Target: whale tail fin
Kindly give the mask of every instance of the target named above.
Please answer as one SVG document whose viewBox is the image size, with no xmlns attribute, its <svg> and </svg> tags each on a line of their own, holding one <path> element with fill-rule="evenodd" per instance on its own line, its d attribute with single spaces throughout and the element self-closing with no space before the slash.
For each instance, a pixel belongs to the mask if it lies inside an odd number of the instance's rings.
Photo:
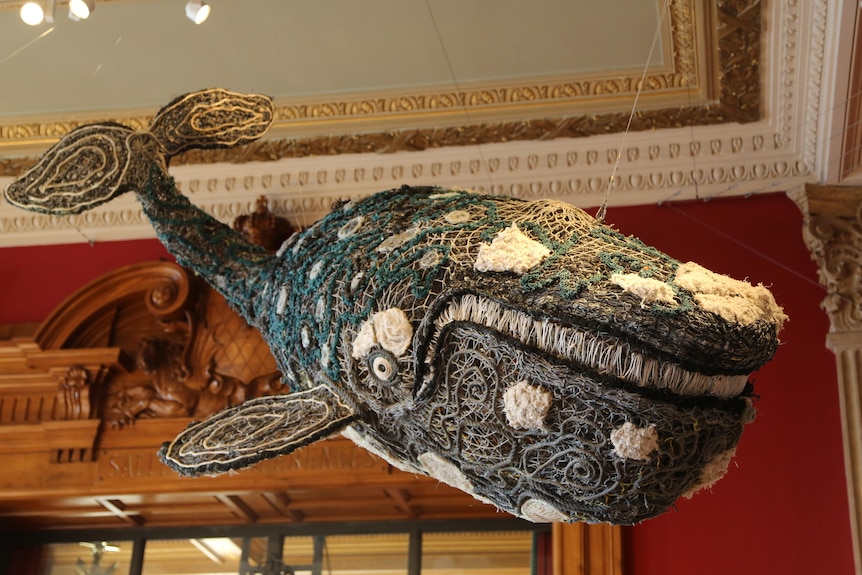
<svg viewBox="0 0 862 575">
<path fill-rule="evenodd" d="M 58 215 L 76 214 L 93 208 L 127 191 L 139 191 L 143 189 L 154 167 L 166 171 L 170 158 L 188 149 L 230 147 L 252 142 L 264 134 L 274 119 L 272 100 L 266 96 L 241 94 L 214 88 L 182 95 L 156 113 L 149 130 L 140 132 L 116 123 L 89 124 L 71 131 L 47 151 L 34 166 L 5 189 L 4 195 L 11 204 L 24 209 Z"/>
<path fill-rule="evenodd" d="M 213 88 L 180 96 L 162 108 L 153 119 L 149 131 L 164 149 L 167 156 L 171 157 L 189 149 L 200 148 L 225 148 L 247 144 L 260 138 L 269 128 L 273 121 L 274 111 L 272 101 L 268 96 L 252 94 L 241 94 L 218 88 Z"/>
</svg>

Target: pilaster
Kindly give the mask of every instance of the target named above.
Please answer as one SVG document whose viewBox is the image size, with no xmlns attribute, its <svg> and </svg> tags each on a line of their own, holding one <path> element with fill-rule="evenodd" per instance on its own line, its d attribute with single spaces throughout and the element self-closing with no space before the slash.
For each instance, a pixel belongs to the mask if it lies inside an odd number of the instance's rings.
<svg viewBox="0 0 862 575">
<path fill-rule="evenodd" d="M 851 528 L 857 573 L 862 573 L 862 459 L 862 188 L 808 185 L 806 189 L 807 211 L 803 234 L 814 259 L 819 265 L 820 280 L 828 292 L 821 305 L 830 317 L 830 327 L 826 343 L 836 358 Z"/>
</svg>

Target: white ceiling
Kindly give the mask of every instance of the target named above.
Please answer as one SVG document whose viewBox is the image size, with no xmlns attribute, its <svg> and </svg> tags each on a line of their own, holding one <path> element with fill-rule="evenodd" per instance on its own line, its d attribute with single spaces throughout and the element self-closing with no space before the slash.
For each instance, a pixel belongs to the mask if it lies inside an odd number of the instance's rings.
<svg viewBox="0 0 862 575">
<path fill-rule="evenodd" d="M 18 16 L 19 2 L 0 2 L 0 58 L 3 89 L 0 93 L 0 120 L 33 116 L 160 107 L 178 94 L 214 86 L 284 98 L 311 99 L 335 95 L 422 88 L 552 76 L 570 76 L 600 71 L 609 74 L 631 73 L 644 67 L 659 17 L 659 0 L 628 0 L 469 0 L 211 0 L 212 16 L 198 27 L 184 17 L 185 0 L 113 1 L 99 2 L 88 21 L 69 21 L 65 5 L 56 7 L 54 23 L 31 27 L 23 24 Z M 668 57 L 666 44 L 655 51 L 650 66 L 660 66 Z"/>
</svg>

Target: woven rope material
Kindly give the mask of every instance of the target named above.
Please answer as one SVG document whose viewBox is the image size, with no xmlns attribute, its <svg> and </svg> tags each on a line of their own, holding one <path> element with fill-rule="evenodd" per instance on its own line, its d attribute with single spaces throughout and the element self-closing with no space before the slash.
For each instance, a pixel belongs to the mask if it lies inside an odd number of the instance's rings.
<svg viewBox="0 0 862 575">
<path fill-rule="evenodd" d="M 9 202 L 21 208 L 46 213 L 68 215 L 89 210 L 127 191 L 141 191 L 146 184 L 153 163 L 165 171 L 169 158 L 187 149 L 229 147 L 254 141 L 267 131 L 273 119 L 273 106 L 270 98 L 258 95 L 241 94 L 214 88 L 180 96 L 161 109 L 156 115 L 148 131 L 136 132 L 125 126 L 112 123 L 90 124 L 73 130 L 48 150 L 32 168 L 6 188 L 5 195 Z"/>
<path fill-rule="evenodd" d="M 150 141 L 159 143 L 117 159 L 135 179 L 90 187 L 80 169 L 50 171 L 60 157 L 72 157 L 83 141 L 73 134 L 6 192 L 23 207 L 62 214 L 84 209 L 133 187 L 161 240 L 180 262 L 208 280 L 264 336 L 293 392 L 253 401 L 194 424 L 161 450 L 161 458 L 184 475 L 207 474 L 234 469 L 290 451 L 338 430 L 402 469 L 429 474 L 515 515 L 538 521 L 637 522 L 665 511 L 675 500 L 715 481 L 723 472 L 745 424 L 753 419 L 748 376 L 773 356 L 784 316 L 768 292 L 678 261 L 595 220 L 580 209 L 555 201 L 526 201 L 459 190 L 407 186 L 335 206 L 329 216 L 288 240 L 275 256 L 253 246 L 188 202 L 164 172 L 169 152 L 197 145 L 227 145 L 255 137 L 268 121 L 264 100 L 207 92 L 178 99 L 157 116 Z M 46 193 L 45 177 L 82 192 L 75 201 Z M 219 137 L 194 132 L 200 118 L 214 119 Z"/>
</svg>

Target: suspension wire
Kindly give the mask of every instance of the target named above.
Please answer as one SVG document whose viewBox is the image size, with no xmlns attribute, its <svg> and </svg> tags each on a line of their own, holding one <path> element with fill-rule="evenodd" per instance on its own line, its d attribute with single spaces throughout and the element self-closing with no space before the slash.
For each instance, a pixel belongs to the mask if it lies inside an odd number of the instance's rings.
<svg viewBox="0 0 862 575">
<path fill-rule="evenodd" d="M 437 37 L 440 48 L 447 66 L 451 81 L 455 89 L 457 98 L 461 103 L 461 109 L 469 126 L 473 123 L 471 116 L 467 107 L 466 99 L 462 100 L 463 95 L 452 64 L 448 51 L 444 42 L 436 19 L 433 11 L 430 5 L 430 0 L 425 0 L 425 4 Z M 485 169 L 489 188 L 488 193 L 493 192 L 493 188 L 494 182 L 488 166 L 481 144 L 477 141 L 475 147 L 480 158 L 481 164 Z"/>
<path fill-rule="evenodd" d="M 603 222 L 606 215 L 609 196 L 619 168 L 622 153 L 637 107 L 651 59 L 660 36 L 661 28 L 670 4 L 672 0 L 666 0 L 659 18 L 651 45 L 641 77 L 626 127 L 621 140 L 616 156 L 615 161 L 601 205 L 595 216 L 599 222 Z"/>
</svg>

